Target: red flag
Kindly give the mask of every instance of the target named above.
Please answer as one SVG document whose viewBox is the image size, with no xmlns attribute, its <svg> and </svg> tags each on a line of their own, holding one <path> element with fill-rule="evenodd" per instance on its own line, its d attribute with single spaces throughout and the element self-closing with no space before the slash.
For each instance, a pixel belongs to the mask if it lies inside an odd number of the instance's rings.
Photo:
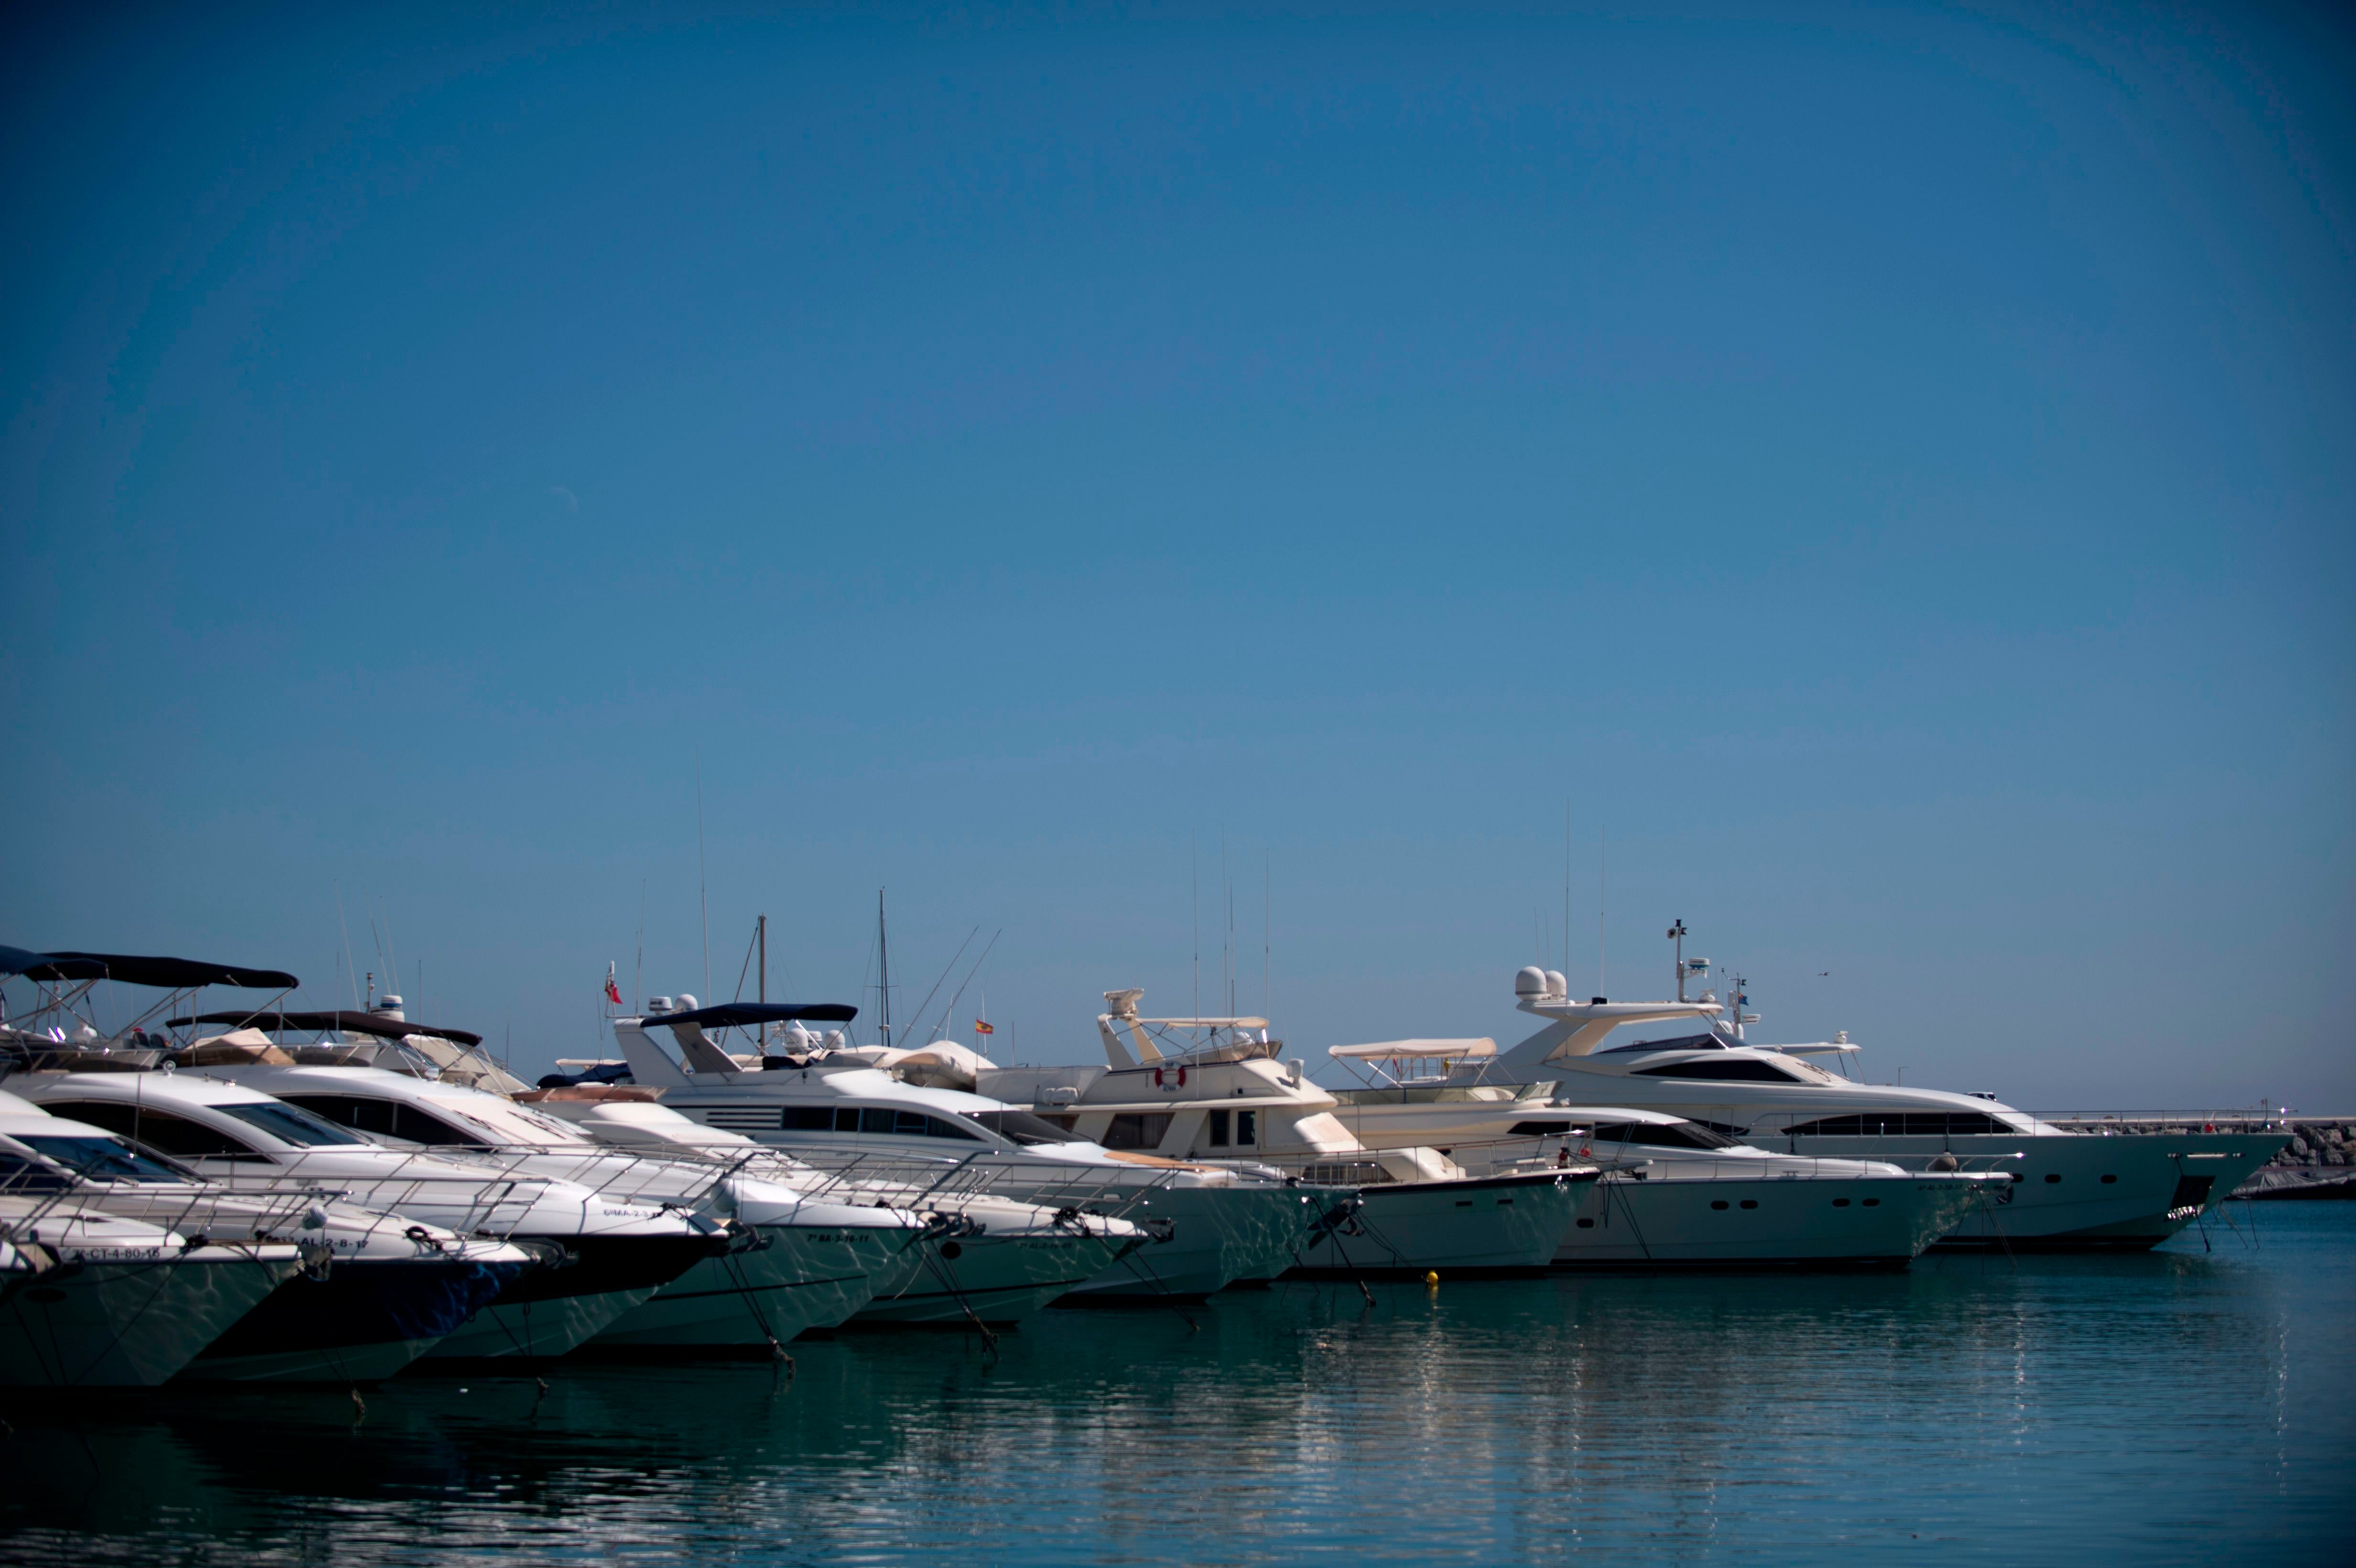
<svg viewBox="0 0 2356 1568">
<path fill-rule="evenodd" d="M 974 1029 L 977 1034 L 983 1035 L 990 1035 L 995 1032 L 993 1027 L 984 1020 L 977 1019 L 974 1022 Z"/>
<path fill-rule="evenodd" d="M 605 982 L 605 994 L 607 1000 L 617 1007 L 622 1001 L 616 979 L 614 964 L 609 963 L 609 971 Z"/>
</svg>

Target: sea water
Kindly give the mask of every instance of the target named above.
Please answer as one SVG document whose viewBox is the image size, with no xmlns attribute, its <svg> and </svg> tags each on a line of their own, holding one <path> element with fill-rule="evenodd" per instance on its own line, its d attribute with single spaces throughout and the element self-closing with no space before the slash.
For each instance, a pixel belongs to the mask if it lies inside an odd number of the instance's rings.
<svg viewBox="0 0 2356 1568">
<path fill-rule="evenodd" d="M 990 1346 L 958 1330 L 851 1333 L 792 1346 L 793 1366 L 561 1368 L 534 1378 L 404 1378 L 361 1393 L 199 1388 L 112 1401 L 47 1395 L 0 1400 L 0 1557 L 36 1563 L 1140 1563 L 1660 1561 L 2343 1562 L 2356 1550 L 2356 1203 L 2237 1204 L 2156 1253 L 2130 1257 L 1938 1257 L 1885 1275 L 1583 1277 L 1404 1285 L 1285 1285 L 1183 1308 L 1049 1310 Z"/>
</svg>

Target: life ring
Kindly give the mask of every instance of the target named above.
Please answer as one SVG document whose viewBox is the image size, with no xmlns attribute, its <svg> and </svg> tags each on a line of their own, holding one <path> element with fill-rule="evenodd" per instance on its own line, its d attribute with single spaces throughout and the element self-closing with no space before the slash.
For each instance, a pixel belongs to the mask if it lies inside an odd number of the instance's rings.
<svg viewBox="0 0 2356 1568">
<path fill-rule="evenodd" d="M 1153 1069 L 1153 1080 L 1156 1089 L 1162 1089 L 1165 1085 L 1164 1068 L 1158 1066 Z M 1175 1085 L 1180 1088 L 1184 1087 L 1186 1081 L 1186 1068 L 1181 1064 L 1176 1070 Z"/>
</svg>

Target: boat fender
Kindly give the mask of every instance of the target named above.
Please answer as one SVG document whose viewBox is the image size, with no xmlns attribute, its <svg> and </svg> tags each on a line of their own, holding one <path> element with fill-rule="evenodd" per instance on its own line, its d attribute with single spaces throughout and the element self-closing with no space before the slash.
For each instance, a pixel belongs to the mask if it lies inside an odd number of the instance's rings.
<svg viewBox="0 0 2356 1568">
<path fill-rule="evenodd" d="M 1959 1163 L 1956 1157 L 1952 1152 L 1943 1151 L 1930 1160 L 1926 1168 L 1933 1172 L 1952 1172 L 1959 1169 Z"/>
</svg>

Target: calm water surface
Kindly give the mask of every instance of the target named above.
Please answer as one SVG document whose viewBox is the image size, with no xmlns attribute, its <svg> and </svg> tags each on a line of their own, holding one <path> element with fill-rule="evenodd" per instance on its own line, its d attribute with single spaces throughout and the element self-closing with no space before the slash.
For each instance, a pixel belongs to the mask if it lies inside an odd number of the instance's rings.
<svg viewBox="0 0 2356 1568">
<path fill-rule="evenodd" d="M 1567 1278 L 1418 1286 L 1278 1286 L 1193 1310 L 1050 1310 L 1003 1339 L 996 1359 L 957 1332 L 859 1334 L 796 1345 L 793 1377 L 746 1368 L 566 1370 L 546 1381 L 406 1379 L 368 1392 L 362 1415 L 345 1393 L 171 1392 L 114 1404 L 16 1398 L 0 1406 L 0 1558 L 55 1563 L 900 1562 L 953 1557 L 970 1563 L 1521 1561 L 1608 1553 L 1619 1561 L 1805 1561 L 1871 1552 L 2042 1563 L 2091 1554 L 2144 1562 L 2340 1562 L 2356 1550 L 2356 1203 L 2232 1205 L 2244 1233 L 2219 1225 L 2145 1257 L 1930 1261 L 1890 1277 Z"/>
</svg>

